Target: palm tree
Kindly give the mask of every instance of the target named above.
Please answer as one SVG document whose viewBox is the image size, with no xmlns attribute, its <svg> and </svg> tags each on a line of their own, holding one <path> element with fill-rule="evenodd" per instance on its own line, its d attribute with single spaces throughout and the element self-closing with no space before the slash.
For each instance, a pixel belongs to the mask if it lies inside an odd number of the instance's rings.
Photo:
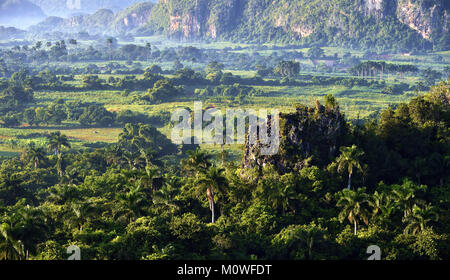
<svg viewBox="0 0 450 280">
<path fill-rule="evenodd" d="M 189 156 L 188 157 L 182 161 L 182 165 L 185 170 L 189 171 L 193 171 L 197 173 L 208 169 L 211 165 L 210 161 L 211 157 L 208 153 L 198 148 L 194 151 L 190 150 L 185 153 Z"/>
<path fill-rule="evenodd" d="M 82 202 L 75 202 L 71 203 L 71 211 L 68 218 L 68 221 L 75 226 L 81 231 L 83 230 L 83 225 L 89 217 L 94 216 L 96 212 L 97 208 L 96 209 L 91 201 L 84 201 Z"/>
<path fill-rule="evenodd" d="M 153 198 L 153 203 L 157 206 L 161 206 L 165 209 L 167 209 L 172 213 L 179 209 L 178 204 L 177 206 L 174 202 L 175 198 L 179 193 L 179 185 L 178 178 L 175 176 L 170 176 L 172 177 L 166 176 L 164 186 L 159 190 L 154 193 Z"/>
<path fill-rule="evenodd" d="M 341 223 L 347 218 L 354 226 L 354 234 L 357 235 L 357 230 L 360 219 L 368 226 L 368 219 L 369 215 L 368 206 L 368 197 L 365 192 L 365 188 L 361 188 L 355 191 L 346 189 L 341 192 L 340 197 L 337 203 L 337 206 L 342 208 L 341 212 L 340 212 L 338 217 Z"/>
<path fill-rule="evenodd" d="M 402 185 L 395 185 L 392 192 L 395 202 L 403 209 L 404 213 L 404 218 L 406 218 L 410 213 L 411 215 L 414 205 L 419 204 L 423 204 L 423 201 L 416 196 L 418 192 L 423 190 L 427 187 L 423 186 L 416 186 L 413 182 L 409 181 L 405 181 Z"/>
<path fill-rule="evenodd" d="M 150 56 L 152 51 L 151 44 L 147 42 L 146 44 L 147 54 L 147 63 L 149 60 L 149 56 Z"/>
<path fill-rule="evenodd" d="M 27 161 L 32 163 L 35 169 L 36 169 L 40 166 L 38 165 L 43 162 L 45 158 L 46 153 L 45 153 L 44 149 L 37 147 L 33 146 L 35 145 L 31 145 L 24 151 L 23 155 L 23 159 L 27 160 Z"/>
<path fill-rule="evenodd" d="M 35 45 L 36 50 L 37 50 L 41 49 L 42 45 L 42 41 L 37 41 Z"/>
<path fill-rule="evenodd" d="M 313 224 L 309 224 L 311 225 L 307 225 L 301 226 L 301 230 L 296 231 L 295 234 L 295 238 L 296 238 L 302 241 L 301 243 L 302 249 L 306 247 L 307 249 L 305 256 L 306 260 L 310 260 L 314 259 L 314 255 L 313 250 L 314 245 L 320 244 L 324 240 L 325 232 L 320 226 L 317 226 Z"/>
<path fill-rule="evenodd" d="M 405 228 L 405 234 L 411 234 L 409 233 L 415 234 L 419 232 L 423 232 L 427 228 L 427 224 L 433 221 L 436 222 L 438 221 L 438 215 L 435 208 L 431 205 L 427 205 L 421 209 L 418 205 L 414 205 L 413 209 L 411 214 L 402 220 L 408 225 Z"/>
<path fill-rule="evenodd" d="M 68 45 L 72 45 L 75 48 L 76 47 L 78 43 L 76 39 L 70 39 L 68 43 L 70 44 Z M 67 58 L 67 62 L 70 62 L 70 55 L 69 57 L 70 52 L 70 48 L 68 48 Z"/>
<path fill-rule="evenodd" d="M 215 166 L 211 166 L 208 170 L 204 170 L 204 171 L 200 173 L 199 177 L 196 181 L 197 185 L 197 195 L 206 191 L 207 198 L 209 202 L 210 209 L 212 213 L 212 223 L 215 223 L 215 200 L 214 202 L 216 192 L 223 194 L 226 186 L 229 184 L 226 178 L 223 174 L 224 170 L 223 168 L 219 168 Z"/>
<path fill-rule="evenodd" d="M 8 216 L 5 220 L 0 226 L 0 260 L 19 260 L 24 259 L 25 255 L 24 250 L 24 246 L 21 240 L 18 240 L 15 238 L 19 229 L 18 224 L 12 216 Z"/>
<path fill-rule="evenodd" d="M 217 158 L 220 160 L 222 165 L 225 165 L 225 162 L 227 162 L 229 157 L 229 152 L 225 150 L 224 149 L 224 144 L 221 144 L 221 151 L 217 154 Z"/>
<path fill-rule="evenodd" d="M 17 198 L 26 197 L 27 193 L 23 186 L 24 180 L 18 173 L 15 173 L 2 171 L 0 174 L 0 190 L 2 190 L 2 205 L 13 205 L 17 202 Z"/>
<path fill-rule="evenodd" d="M 112 60 L 112 55 L 111 50 L 114 40 L 113 38 L 107 38 L 107 42 L 109 51 L 109 60 Z"/>
<path fill-rule="evenodd" d="M 70 202 L 78 198 L 78 192 L 76 188 L 70 187 L 69 185 L 63 184 L 65 185 L 57 185 L 50 189 L 49 190 L 49 195 L 47 199 L 48 201 L 61 205 L 65 204 L 66 202 Z"/>
<path fill-rule="evenodd" d="M 123 131 L 119 134 L 119 137 L 118 146 L 122 148 L 122 149 L 126 149 L 133 153 L 136 152 L 136 153 L 140 151 L 144 145 L 146 141 L 145 137 L 143 137 L 142 132 L 143 125 L 137 124 L 127 123 L 124 127 Z"/>
<path fill-rule="evenodd" d="M 356 145 L 351 146 L 353 147 L 342 147 L 340 148 L 341 154 L 336 160 L 338 164 L 338 169 L 337 167 L 338 172 L 342 172 L 347 169 L 349 175 L 348 180 L 348 189 L 351 189 L 351 179 L 353 172 L 354 168 L 356 168 L 362 172 L 362 168 L 360 162 L 360 157 L 365 154 L 364 153 L 364 152 L 358 149 Z"/>
<path fill-rule="evenodd" d="M 78 43 L 76 39 L 70 39 L 69 42 L 69 44 L 75 47 L 76 47 Z"/>
<path fill-rule="evenodd" d="M 77 167 L 72 167 L 69 171 L 69 173 L 63 172 L 62 178 L 60 180 L 60 184 L 65 184 L 69 186 L 75 186 L 83 182 L 84 179 L 80 176 L 81 168 Z M 63 168 L 61 169 L 64 169 L 64 165 Z"/>
<path fill-rule="evenodd" d="M 382 223 L 386 221 L 389 221 L 389 219 L 396 209 L 395 205 L 393 202 L 393 197 L 385 192 L 381 192 L 375 191 L 375 193 L 371 195 L 369 200 L 368 201 L 369 206 L 372 208 L 372 217 L 373 219 Z"/>
<path fill-rule="evenodd" d="M 57 157 L 56 167 L 59 178 L 60 176 L 62 180 L 63 178 L 64 180 L 63 176 L 64 177 L 67 165 L 66 161 L 65 161 L 63 156 L 61 155 Z"/>
<path fill-rule="evenodd" d="M 283 215 L 290 209 L 295 211 L 295 207 L 292 207 L 293 202 L 298 199 L 298 194 L 295 190 L 295 185 L 281 180 L 276 170 L 272 168 L 264 169 L 263 178 L 258 182 L 256 192 L 257 190 L 257 196 L 265 200 L 267 204 L 271 206 L 275 210 L 280 210 Z"/>
<path fill-rule="evenodd" d="M 138 217 L 143 214 L 146 201 L 144 192 L 142 190 L 140 185 L 130 185 L 128 193 L 119 193 L 116 197 L 119 203 L 119 207 L 115 214 L 115 218 L 128 218 L 131 223 L 134 218 Z"/>
<path fill-rule="evenodd" d="M 137 152 L 124 151 L 122 155 L 122 158 L 124 162 L 126 162 L 130 170 L 131 169 L 140 169 L 143 165 L 143 160 L 145 160 L 141 157 L 141 153 Z"/>
<path fill-rule="evenodd" d="M 62 135 L 61 132 L 57 131 L 58 132 L 51 133 L 49 137 L 49 139 L 48 146 L 49 150 L 54 150 L 57 157 L 56 168 L 59 176 L 63 178 L 65 171 L 65 162 L 63 157 L 62 156 L 61 150 L 63 146 L 70 148 L 71 146 L 68 139 L 66 135 Z"/>
<path fill-rule="evenodd" d="M 156 163 L 155 157 L 156 159 L 157 153 L 153 148 L 148 148 L 146 149 L 140 149 L 141 157 L 142 158 L 145 160 L 146 166 L 147 167 L 148 167 L 152 166 L 155 161 Z"/>
<path fill-rule="evenodd" d="M 38 208 L 36 208 L 26 205 L 25 207 L 18 209 L 17 213 L 20 218 L 19 224 L 20 228 L 18 235 L 20 240 L 23 240 L 24 249 L 26 258 L 28 258 L 29 252 L 34 253 L 36 252 L 36 245 L 41 242 L 45 240 L 46 233 L 48 229 L 43 211 Z"/>
<path fill-rule="evenodd" d="M 50 133 L 48 145 L 49 150 L 54 150 L 56 155 L 60 156 L 62 147 L 64 146 L 68 148 L 72 147 L 71 146 L 68 139 L 66 135 L 62 135 L 60 131 Z"/>
</svg>

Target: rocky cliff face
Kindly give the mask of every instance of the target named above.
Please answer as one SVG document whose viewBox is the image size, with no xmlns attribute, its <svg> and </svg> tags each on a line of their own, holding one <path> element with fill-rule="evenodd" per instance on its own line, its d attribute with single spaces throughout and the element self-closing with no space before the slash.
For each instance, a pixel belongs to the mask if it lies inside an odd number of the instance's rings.
<svg viewBox="0 0 450 280">
<path fill-rule="evenodd" d="M 259 155 L 259 144 L 250 145 L 247 137 L 244 153 L 243 166 L 245 168 L 263 167 L 264 165 L 271 164 L 281 173 L 300 169 L 310 162 L 320 166 L 328 165 L 329 160 L 333 159 L 338 153 L 337 148 L 342 144 L 348 128 L 344 117 L 340 112 L 338 107 L 334 108 L 327 108 L 317 102 L 315 108 L 302 107 L 298 107 L 295 113 L 280 115 L 280 144 L 279 153 L 275 155 L 263 156 Z"/>
<path fill-rule="evenodd" d="M 423 0 L 362 0 L 360 6 L 362 11 L 365 16 L 374 16 L 377 20 L 381 20 L 388 16 L 392 16 L 398 19 L 398 20 L 412 29 L 417 31 L 423 38 L 430 40 L 433 32 L 437 34 L 449 31 L 449 6 L 448 1 L 434 0 L 427 1 Z"/>
<path fill-rule="evenodd" d="M 49 26 L 47 31 L 77 32 L 81 31 L 108 33 L 112 35 L 138 30 L 147 33 L 161 33 L 177 39 L 216 38 L 227 40 L 245 40 L 263 42 L 270 40 L 280 40 L 287 42 L 298 40 L 327 43 L 331 42 L 343 45 L 349 42 L 356 47 L 371 48 L 378 43 L 388 46 L 402 41 L 400 48 L 410 48 L 427 45 L 425 39 L 435 44 L 437 40 L 449 37 L 449 21 L 450 5 L 448 0 L 324 0 L 320 1 L 296 0 L 199 0 L 192 1 L 182 0 L 160 0 L 157 4 L 141 3 L 113 15 L 108 15 L 104 12 L 88 16 L 73 17 L 65 21 L 62 26 Z M 439 44 L 444 47 L 447 43 L 444 39 Z M 391 36 L 395 33 L 396 37 Z"/>
<path fill-rule="evenodd" d="M 178 15 L 170 16 L 170 21 L 169 34 L 181 33 L 183 37 L 188 38 L 199 36 L 201 35 L 200 30 L 201 32 L 201 26 L 199 21 L 198 16 L 189 13 L 182 16 Z"/>
<path fill-rule="evenodd" d="M 372 16 L 378 19 L 383 19 L 386 15 L 391 14 L 392 14 L 392 7 L 395 3 L 395 1 L 377 0 L 362 0 L 362 2 L 360 8 L 362 9 L 364 16 L 369 17 L 367 16 Z"/>
<path fill-rule="evenodd" d="M 148 22 L 151 15 L 152 7 L 153 9 L 154 4 L 149 2 L 144 3 L 140 3 L 132 6 L 119 13 L 115 16 L 114 23 L 114 30 L 118 32 L 128 31 L 136 29 L 146 25 Z"/>
<path fill-rule="evenodd" d="M 269 39 L 280 34 L 288 34 L 292 39 L 304 38 L 325 30 L 329 30 L 340 36 L 352 38 L 368 27 L 360 25 L 375 24 L 381 25 L 386 22 L 402 25 L 418 32 L 423 39 L 431 40 L 431 33 L 440 34 L 449 31 L 449 5 L 446 0 L 331 0 L 315 1 L 298 0 L 286 1 L 264 0 L 199 0 L 187 2 L 182 0 L 160 0 L 158 4 L 159 10 L 167 13 L 168 22 L 163 22 L 157 18 L 151 18 L 148 27 L 156 26 L 161 27 L 170 36 L 185 38 L 206 37 L 214 38 L 221 37 L 226 39 L 234 36 L 237 32 L 252 36 L 256 34 Z M 364 19 L 374 18 L 376 23 L 371 23 Z M 165 18 L 160 13 L 156 17 Z"/>
<path fill-rule="evenodd" d="M 396 13 L 399 20 L 413 29 L 420 33 L 423 38 L 431 39 L 432 33 L 439 35 L 445 32 L 449 32 L 450 25 L 449 20 L 449 2 L 439 1 L 424 1 L 402 0 L 398 0 Z"/>
</svg>

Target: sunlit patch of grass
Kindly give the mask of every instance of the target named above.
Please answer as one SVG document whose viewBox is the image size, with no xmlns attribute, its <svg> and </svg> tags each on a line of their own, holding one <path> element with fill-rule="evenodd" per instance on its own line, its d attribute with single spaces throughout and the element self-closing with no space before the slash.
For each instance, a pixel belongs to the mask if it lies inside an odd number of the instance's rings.
<svg viewBox="0 0 450 280">
<path fill-rule="evenodd" d="M 85 142 L 92 142 L 90 143 L 99 142 L 113 143 L 117 142 L 118 136 L 123 130 L 120 128 L 87 128 L 83 129 L 77 129 L 59 130 L 64 134 L 68 136 L 69 138 L 81 140 Z"/>
<path fill-rule="evenodd" d="M 27 138 L 27 135 L 37 134 L 38 133 L 43 135 L 58 131 L 67 136 L 74 149 L 84 148 L 84 144 L 101 143 L 116 143 L 118 139 L 118 135 L 122 132 L 121 128 L 73 128 L 68 129 L 62 128 L 36 129 L 24 129 L 18 128 L 14 129 L 10 128 L 1 128 L 0 133 L 2 136 L 0 139 L 0 152 L 15 153 L 19 153 L 27 146 L 32 143 L 38 146 L 45 146 L 47 141 L 46 137 L 35 137 Z"/>
<path fill-rule="evenodd" d="M 117 90 L 98 90 L 96 91 L 83 91 L 71 92 L 49 91 L 41 91 L 35 93 L 35 98 L 37 102 L 38 106 L 46 105 L 57 99 L 63 99 L 67 101 L 81 101 L 89 103 L 110 104 L 132 104 L 132 97 L 130 96 L 126 97 L 121 94 L 121 91 Z"/>
<path fill-rule="evenodd" d="M 254 77 L 256 75 L 256 71 L 240 70 L 226 70 L 222 72 L 227 73 L 227 72 L 231 73 L 233 75 L 238 76 L 242 76 L 240 77 L 247 78 Z"/>
</svg>

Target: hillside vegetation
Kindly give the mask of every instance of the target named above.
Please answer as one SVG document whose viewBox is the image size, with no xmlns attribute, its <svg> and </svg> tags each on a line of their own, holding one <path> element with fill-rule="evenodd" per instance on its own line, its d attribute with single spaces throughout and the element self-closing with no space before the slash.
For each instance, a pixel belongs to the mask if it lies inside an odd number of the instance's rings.
<svg viewBox="0 0 450 280">
<path fill-rule="evenodd" d="M 342 45 L 367 48 L 375 46 L 381 49 L 396 47 L 406 49 L 421 48 L 430 48 L 432 44 L 436 49 L 443 49 L 448 48 L 449 14 L 449 4 L 444 1 L 417 1 L 405 0 L 391 1 L 341 0 L 337 1 L 331 0 L 312 1 L 298 0 L 289 1 L 251 0 L 247 1 L 235 0 L 224 1 L 218 0 L 201 0 L 196 2 L 183 0 L 165 0 L 158 3 L 154 9 L 147 28 L 155 32 L 162 32 L 175 37 L 184 38 L 203 37 L 262 42 L 277 40 L 286 43 L 296 41 L 310 43 Z"/>
</svg>

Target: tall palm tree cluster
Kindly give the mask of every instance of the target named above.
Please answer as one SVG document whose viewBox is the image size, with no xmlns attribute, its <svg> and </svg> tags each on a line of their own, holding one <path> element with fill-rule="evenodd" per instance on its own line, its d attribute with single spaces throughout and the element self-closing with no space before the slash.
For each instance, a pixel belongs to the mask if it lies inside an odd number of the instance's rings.
<svg viewBox="0 0 450 280">
<path fill-rule="evenodd" d="M 172 215 L 177 216 L 182 206 L 178 198 L 182 191 L 182 178 L 172 175 L 164 175 L 161 185 L 155 188 L 155 178 L 161 177 L 158 171 L 150 169 L 125 168 L 121 169 L 117 179 L 121 183 L 117 186 L 111 186 L 102 179 L 97 183 L 104 193 L 99 197 L 94 197 L 95 188 L 82 190 L 92 195 L 88 199 L 76 183 L 72 184 L 61 183 L 49 189 L 45 199 L 47 203 L 38 207 L 31 207 L 22 202 L 15 205 L 13 211 L 4 214 L 0 228 L 0 259 L 26 259 L 37 252 L 36 244 L 45 239 L 48 232 L 47 225 L 54 227 L 57 220 L 61 221 L 61 227 L 76 234 L 87 234 L 91 225 L 105 223 L 105 217 L 110 216 L 114 224 L 123 226 L 139 224 L 143 217 Z M 345 188 L 336 194 L 334 200 L 340 210 L 337 218 L 342 223 L 347 219 L 351 224 L 355 236 L 363 224 L 391 228 L 395 227 L 398 220 L 404 223 L 404 233 L 414 235 L 425 232 L 431 228 L 438 219 L 437 209 L 422 200 L 426 188 L 408 180 L 401 185 L 381 186 L 373 193 L 368 193 L 365 188 Z M 218 216 L 224 216 L 224 209 L 230 202 L 230 185 L 234 177 L 225 173 L 225 169 L 213 163 L 212 156 L 203 150 L 188 151 L 186 157 L 181 162 L 181 169 L 193 185 L 193 195 L 199 198 L 200 202 L 210 210 L 212 224 L 216 224 Z M 257 183 L 255 195 L 259 201 L 263 201 L 274 210 L 282 209 L 281 214 L 284 218 L 294 215 L 304 207 L 308 208 L 308 197 L 298 193 L 295 186 L 302 183 L 292 181 L 292 173 L 280 177 L 269 170 L 261 184 Z M 355 146 L 341 148 L 341 157 L 336 158 L 337 166 L 342 173 L 353 174 L 352 168 L 360 169 L 363 153 Z M 317 245 L 325 231 L 321 229 L 318 236 L 309 232 L 321 228 L 314 226 L 303 226 L 297 236 L 306 242 L 308 259 L 314 256 Z M 61 151 L 60 145 L 52 144 L 52 151 Z M 50 216 L 45 213 L 50 205 L 55 208 Z M 55 140 L 51 143 L 60 143 L 65 142 Z M 316 170 L 312 167 L 308 172 Z M 30 154 L 31 159 L 36 154 Z"/>
<path fill-rule="evenodd" d="M 69 141 L 66 135 L 60 134 L 62 132 L 58 131 L 50 134 L 47 139 L 47 145 L 48 151 L 53 153 L 57 157 L 56 166 L 58 173 L 61 177 L 64 176 L 64 160 L 62 152 L 62 147 L 70 148 L 71 146 Z M 38 169 L 41 165 L 47 163 L 47 154 L 46 150 L 42 147 L 37 147 L 33 142 L 22 152 L 22 160 L 27 161 L 35 168 L 33 169 Z"/>
<path fill-rule="evenodd" d="M 47 222 L 44 217 L 43 212 L 39 209 L 25 205 L 25 200 L 23 200 L 15 206 L 16 210 L 12 213 L 5 214 L 0 225 L 0 252 L 0 260 L 18 260 L 27 259 L 30 254 L 34 254 L 36 249 L 33 245 L 37 242 L 45 240 L 45 234 L 47 227 Z"/>
<path fill-rule="evenodd" d="M 364 171 L 361 165 L 361 160 L 365 153 L 355 145 L 349 147 L 340 147 L 341 154 L 336 160 L 338 172 L 348 172 L 348 183 L 347 188 L 338 194 L 337 206 L 341 208 L 339 219 L 342 223 L 346 218 L 354 227 L 354 234 L 357 235 L 358 225 L 362 222 L 368 226 L 370 220 L 376 223 L 384 223 L 393 217 L 395 211 L 399 209 L 403 209 L 403 221 L 406 225 L 405 232 L 410 232 L 415 233 L 424 231 L 430 222 L 437 222 L 438 218 L 436 208 L 430 205 L 425 205 L 424 201 L 418 197 L 418 194 L 425 191 L 426 186 L 417 185 L 407 180 L 404 185 L 396 186 L 394 189 L 377 191 L 370 195 L 366 193 L 366 188 L 361 188 L 351 191 L 351 180 L 354 170 Z"/>
<path fill-rule="evenodd" d="M 213 155 L 199 148 L 188 151 L 186 146 L 171 152 L 172 144 L 154 128 L 140 124 L 127 124 L 120 135 L 118 143 L 103 148 L 81 151 L 66 151 L 71 146 L 68 137 L 58 132 L 50 134 L 45 147 L 29 146 L 22 155 L 22 160 L 15 159 L 1 161 L 0 168 L 0 259 L 65 259 L 64 249 L 71 245 L 79 246 L 85 259 L 142 259 L 211 258 L 243 259 L 256 257 L 260 259 L 273 258 L 319 259 L 334 258 L 356 259 L 361 257 L 360 250 L 369 242 L 383 242 L 383 251 L 393 259 L 410 258 L 447 258 L 448 254 L 445 243 L 450 241 L 448 208 L 450 204 L 448 188 L 447 154 L 438 149 L 445 140 L 446 130 L 437 130 L 445 136 L 424 140 L 433 133 L 426 115 L 429 107 L 413 106 L 391 113 L 386 111 L 380 123 L 351 130 L 345 139 L 337 145 L 339 153 L 331 155 L 317 165 L 319 152 L 312 152 L 302 165 L 281 171 L 275 163 L 252 168 L 225 160 L 220 153 L 213 160 Z M 423 137 L 408 137 L 407 142 L 417 141 L 424 150 L 406 147 L 404 135 L 423 130 L 428 134 Z M 427 125 L 423 128 L 411 125 L 412 119 Z M 434 169 L 432 174 L 421 169 L 424 164 Z M 338 107 L 337 102 L 330 100 L 331 107 Z M 284 147 L 286 153 L 293 151 Z"/>
<path fill-rule="evenodd" d="M 364 154 L 364 152 L 358 149 L 356 145 L 351 146 L 353 147 L 341 147 L 340 152 L 341 150 L 341 155 L 337 158 L 338 168 L 337 168 L 339 172 L 342 172 L 346 170 L 348 171 L 348 186 L 347 186 L 350 191 L 351 187 L 351 179 L 355 168 L 361 171 L 362 171 L 362 168 L 360 163 L 360 159 Z"/>
<path fill-rule="evenodd" d="M 411 72 L 417 72 L 418 68 L 411 64 L 395 64 L 387 63 L 383 61 L 366 61 L 358 64 L 353 67 L 350 71 L 354 74 L 364 79 L 370 77 L 379 77 L 381 80 L 387 72 L 388 76 L 391 73 L 399 73 L 402 77 L 404 73 Z"/>
<path fill-rule="evenodd" d="M 405 181 L 403 185 L 394 185 L 394 189 L 383 189 L 372 194 L 366 193 L 366 188 L 360 188 L 354 191 L 346 189 L 337 194 L 337 205 L 341 210 L 339 214 L 339 219 L 342 223 L 346 218 L 354 226 L 354 234 L 357 235 L 358 226 L 362 222 L 367 225 L 370 223 L 383 226 L 391 224 L 395 218 L 396 212 L 403 212 L 402 217 L 402 221 L 405 225 L 404 232 L 408 234 L 415 234 L 419 232 L 423 232 L 434 222 L 438 221 L 437 209 L 430 204 L 426 204 L 418 195 L 427 188 L 423 186 L 418 186 L 410 181 Z"/>
</svg>

